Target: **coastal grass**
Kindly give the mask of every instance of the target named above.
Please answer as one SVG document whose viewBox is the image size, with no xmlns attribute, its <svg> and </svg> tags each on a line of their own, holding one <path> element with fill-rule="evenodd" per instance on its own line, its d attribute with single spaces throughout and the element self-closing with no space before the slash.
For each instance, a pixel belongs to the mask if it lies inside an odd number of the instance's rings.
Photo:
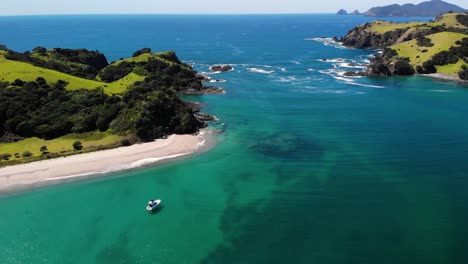
<svg viewBox="0 0 468 264">
<path fill-rule="evenodd" d="M 145 77 L 137 74 L 133 72 L 130 73 L 124 77 L 114 82 L 110 83 L 102 83 L 102 84 L 104 88 L 104 92 L 108 94 L 117 94 L 125 92 L 128 87 L 133 84 L 137 81 L 143 81 Z"/>
<path fill-rule="evenodd" d="M 150 59 L 154 59 L 159 60 L 165 63 L 170 65 L 175 64 L 175 63 L 166 59 L 160 56 L 163 56 L 170 53 L 168 52 L 170 51 L 164 51 L 166 52 L 151 53 L 147 53 L 141 54 L 138 56 L 121 60 L 109 65 L 117 65 L 123 62 L 142 62 L 147 61 Z"/>
<path fill-rule="evenodd" d="M 372 28 L 370 29 L 374 32 L 378 33 L 383 34 L 389 31 L 392 31 L 397 29 L 415 27 L 420 26 L 424 26 L 422 25 L 426 23 L 416 22 L 400 23 L 396 23 L 387 21 L 380 21 L 380 20 L 374 22 Z"/>
<path fill-rule="evenodd" d="M 48 83 L 55 84 L 59 79 L 69 83 L 65 88 L 69 90 L 102 88 L 106 94 L 117 94 L 122 93 L 131 85 L 137 81 L 143 81 L 145 76 L 141 76 L 133 72 L 122 78 L 112 83 L 107 83 L 96 80 L 91 80 L 74 76 L 64 73 L 36 66 L 24 62 L 20 62 L 6 59 L 4 56 L 4 51 L 0 55 L 0 80 L 6 82 L 12 82 L 18 79 L 25 81 L 35 81 L 38 77 L 42 77 L 47 80 Z"/>
<path fill-rule="evenodd" d="M 77 77 L 67 74 L 52 70 L 39 67 L 23 62 L 8 60 L 3 56 L 0 55 L 0 80 L 3 81 L 12 82 L 18 79 L 25 81 L 35 81 L 38 77 L 42 77 L 47 80 L 47 82 L 54 84 L 59 80 L 62 80 L 68 82 L 67 89 L 74 90 L 83 88 L 88 89 L 93 89 L 104 86 L 104 83 Z"/>
<path fill-rule="evenodd" d="M 468 67 L 468 63 L 467 63 L 461 59 L 459 59 L 457 63 L 453 64 L 450 64 L 442 66 L 436 66 L 437 72 L 438 73 L 444 74 L 452 76 L 458 77 L 458 71 L 459 73 L 462 69 L 463 64 L 464 65 L 467 67 Z"/>
<path fill-rule="evenodd" d="M 398 23 L 387 21 L 382 21 L 380 20 L 373 22 L 371 29 L 374 32 L 378 33 L 383 34 L 390 31 L 397 30 L 395 29 L 409 28 L 413 27 L 418 30 L 428 29 L 432 27 L 439 26 L 466 28 L 465 26 L 461 24 L 457 21 L 456 16 L 463 13 L 449 13 L 441 16 L 441 18 L 436 22 L 416 22 Z"/>
<path fill-rule="evenodd" d="M 451 49 L 449 47 L 457 46 L 456 42 L 468 36 L 468 35 L 460 33 L 448 32 L 442 32 L 426 36 L 431 40 L 434 45 L 433 47 L 421 47 L 417 45 L 417 41 L 415 39 L 398 44 L 390 47 L 397 52 L 399 57 L 406 57 L 410 59 L 410 63 L 414 65 L 420 65 L 431 58 L 434 55 L 442 51 Z"/>
<path fill-rule="evenodd" d="M 48 153 L 53 153 L 62 156 L 73 154 L 78 152 L 74 150 L 73 145 L 74 142 L 79 141 L 82 143 L 83 149 L 79 152 L 86 152 L 109 148 L 118 146 L 124 137 L 118 135 L 110 134 L 106 132 L 88 132 L 90 133 L 78 134 L 71 134 L 51 140 L 46 140 L 35 137 L 29 138 L 13 143 L 0 143 L 0 154 L 11 154 L 12 156 L 9 161 L 0 160 L 0 166 L 31 161 L 31 159 L 36 160 L 41 159 L 42 154 L 40 150 L 42 146 L 47 146 Z M 33 157 L 25 158 L 20 155 L 25 152 L 30 152 Z M 17 153 L 21 156 L 18 158 L 13 157 Z"/>
</svg>

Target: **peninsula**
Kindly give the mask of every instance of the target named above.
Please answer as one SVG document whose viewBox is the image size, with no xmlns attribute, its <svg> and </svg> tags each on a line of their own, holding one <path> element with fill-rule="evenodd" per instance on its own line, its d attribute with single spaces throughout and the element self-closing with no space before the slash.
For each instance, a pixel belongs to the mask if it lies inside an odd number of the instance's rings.
<svg viewBox="0 0 468 264">
<path fill-rule="evenodd" d="M 394 23 L 380 20 L 358 26 L 351 30 L 343 38 L 335 40 L 341 41 L 344 46 L 362 49 L 373 49 L 382 50 L 382 53 L 377 54 L 371 59 L 371 63 L 365 72 L 349 72 L 345 74 L 351 76 L 356 75 L 379 76 L 423 74 L 454 80 L 468 80 L 468 13 L 448 13 L 437 17 L 434 21 L 424 22 Z"/>
<path fill-rule="evenodd" d="M 72 171 L 78 173 L 103 172 L 111 167 L 136 162 L 135 157 L 164 159 L 165 156 L 183 155 L 192 153 L 197 150 L 202 139 L 196 135 L 207 124 L 199 116 L 206 117 L 208 114 L 199 114 L 199 107 L 194 107 L 193 103 L 182 101 L 177 95 L 189 94 L 222 93 L 222 89 L 204 86 L 206 78 L 200 75 L 190 66 L 180 61 L 173 51 L 153 53 L 147 48 L 134 52 L 133 57 L 109 63 L 104 55 L 97 51 L 91 51 L 84 49 L 65 49 L 61 48 L 49 49 L 38 47 L 30 51 L 19 53 L 1 45 L 0 50 L 0 167 L 37 161 L 119 147 L 124 147 L 126 154 L 117 159 L 112 151 L 107 156 L 107 162 L 114 157 L 113 165 L 88 167 L 88 163 L 78 162 L 87 158 L 72 158 L 77 161 L 74 167 L 84 167 L 84 171 Z M 0 177 L 13 174 L 1 168 Z M 68 175 L 66 167 L 62 167 L 62 175 Z M 161 144 L 167 147 L 170 151 L 161 150 Z M 141 144 L 157 140 L 157 144 Z M 121 158 L 128 156 L 134 157 L 129 159 Z M 175 134 L 188 136 L 170 136 Z M 56 172 L 52 177 L 59 177 Z M 0 182 L 6 182 L 3 177 Z"/>
</svg>

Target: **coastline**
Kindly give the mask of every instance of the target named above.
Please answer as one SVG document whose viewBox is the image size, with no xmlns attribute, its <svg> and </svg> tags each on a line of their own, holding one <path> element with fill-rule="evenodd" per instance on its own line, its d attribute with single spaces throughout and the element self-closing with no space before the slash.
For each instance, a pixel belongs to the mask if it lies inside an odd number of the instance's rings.
<svg viewBox="0 0 468 264">
<path fill-rule="evenodd" d="M 454 76 L 449 75 L 445 74 L 438 73 L 434 73 L 432 74 L 421 74 L 421 76 L 428 77 L 440 80 L 445 81 L 457 82 L 463 84 L 468 84 L 468 81 L 463 80 Z"/>
<path fill-rule="evenodd" d="M 213 135 L 214 131 L 205 130 L 196 135 L 172 135 L 165 139 L 160 139 L 153 142 L 137 144 L 131 146 L 86 153 L 54 159 L 9 166 L 0 169 L 0 194 L 11 192 L 25 190 L 60 183 L 73 181 L 85 178 L 92 178 L 101 176 L 110 173 L 133 169 L 145 166 L 165 163 L 176 160 L 206 151 L 214 145 Z"/>
</svg>

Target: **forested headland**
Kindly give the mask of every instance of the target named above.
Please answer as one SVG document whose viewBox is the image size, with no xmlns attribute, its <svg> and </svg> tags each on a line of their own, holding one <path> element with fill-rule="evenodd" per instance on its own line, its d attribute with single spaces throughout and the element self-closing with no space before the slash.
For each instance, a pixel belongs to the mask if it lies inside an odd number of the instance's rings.
<svg viewBox="0 0 468 264">
<path fill-rule="evenodd" d="M 173 134 L 186 134 L 195 133 L 206 124 L 195 116 L 192 106 L 181 100 L 178 95 L 183 94 L 202 94 L 207 87 L 203 86 L 204 77 L 200 75 L 190 66 L 180 61 L 173 51 L 153 53 L 147 48 L 135 52 L 132 58 L 120 60 L 109 64 L 105 56 L 100 52 L 83 49 L 48 49 L 41 47 L 22 53 L 14 51 L 2 46 L 0 53 L 0 158 L 2 165 L 27 161 L 31 156 L 39 159 L 71 154 L 81 151 L 88 151 L 150 141 Z"/>
</svg>

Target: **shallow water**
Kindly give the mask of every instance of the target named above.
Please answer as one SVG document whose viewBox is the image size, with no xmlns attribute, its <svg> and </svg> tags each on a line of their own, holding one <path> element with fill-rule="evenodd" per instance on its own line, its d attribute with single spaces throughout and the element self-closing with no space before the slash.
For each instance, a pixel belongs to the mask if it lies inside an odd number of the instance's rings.
<svg viewBox="0 0 468 264">
<path fill-rule="evenodd" d="M 134 50 L 148 46 L 156 50 L 174 49 L 182 60 L 192 63 L 199 72 L 207 72 L 210 65 L 218 63 L 234 65 L 235 70 L 210 76 L 215 79 L 225 79 L 226 94 L 199 97 L 207 106 L 206 110 L 222 120 L 216 126 L 225 130 L 214 149 L 199 156 L 160 167 L 151 167 L 93 180 L 47 187 L 0 198 L 0 263 L 376 263 L 466 263 L 468 241 L 468 182 L 467 175 L 468 125 L 466 121 L 468 90 L 458 84 L 419 77 L 399 78 L 344 78 L 340 73 L 349 69 L 351 63 L 361 66 L 373 52 L 343 48 L 318 38 L 344 35 L 352 26 L 369 20 L 363 17 L 339 17 L 331 15 L 259 16 L 106 16 L 0 17 L 1 42 L 13 49 L 24 50 L 37 46 L 99 49 L 112 60 L 129 56 Z M 164 206 L 157 214 L 149 215 L 144 210 L 147 199 L 162 198 Z"/>
</svg>

